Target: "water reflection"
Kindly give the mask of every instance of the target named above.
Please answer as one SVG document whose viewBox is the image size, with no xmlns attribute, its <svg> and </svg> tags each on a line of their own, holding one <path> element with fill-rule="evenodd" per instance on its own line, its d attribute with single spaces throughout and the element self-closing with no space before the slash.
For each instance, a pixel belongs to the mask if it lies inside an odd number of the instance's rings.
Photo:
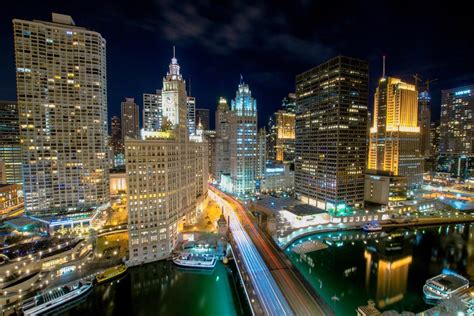
<svg viewBox="0 0 474 316">
<path fill-rule="evenodd" d="M 462 224 L 427 228 L 407 229 L 368 234 L 361 231 L 314 235 L 307 237 L 294 243 L 287 252 L 289 258 L 312 285 L 335 310 L 337 314 L 353 314 L 356 306 L 365 305 L 368 299 L 373 299 L 380 310 L 394 309 L 400 311 L 406 310 L 419 312 L 429 307 L 423 302 L 422 287 L 426 279 L 441 273 L 445 268 L 457 272 L 473 280 L 474 274 L 474 253 L 473 225 Z"/>
<path fill-rule="evenodd" d="M 407 285 L 409 268 L 413 260 L 412 253 L 413 245 L 412 247 L 413 236 L 406 236 L 403 230 L 399 232 L 392 233 L 380 242 L 371 241 L 364 252 L 364 257 L 366 261 L 366 274 L 365 283 L 367 292 L 371 293 L 371 289 L 375 289 L 374 298 L 375 296 L 375 302 L 380 309 L 384 309 L 388 306 L 401 301 L 404 297 L 407 290 Z"/>
</svg>

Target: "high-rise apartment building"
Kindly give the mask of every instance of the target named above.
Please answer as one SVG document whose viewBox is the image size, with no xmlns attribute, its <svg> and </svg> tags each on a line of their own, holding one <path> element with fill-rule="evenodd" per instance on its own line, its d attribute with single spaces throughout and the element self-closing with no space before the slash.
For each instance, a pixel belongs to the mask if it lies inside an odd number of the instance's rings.
<svg viewBox="0 0 474 316">
<path fill-rule="evenodd" d="M 208 146 L 206 142 L 197 140 L 198 135 L 193 136 L 194 141 L 190 140 L 187 130 L 187 100 L 185 82 L 182 77 L 177 59 L 173 56 L 167 75 L 163 80 L 163 87 L 162 91 L 163 105 L 160 131 L 144 130 L 142 139 L 129 139 L 125 141 L 128 194 L 129 254 L 129 264 L 134 265 L 162 259 L 169 257 L 176 244 L 180 225 L 191 223 L 195 215 L 196 203 L 202 200 L 207 193 L 208 165 Z"/>
<path fill-rule="evenodd" d="M 134 98 L 126 98 L 121 104 L 121 113 L 122 135 L 123 142 L 126 138 L 137 139 L 140 137 L 139 118 L 139 106 L 135 102 Z"/>
<path fill-rule="evenodd" d="M 22 155 L 20 141 L 19 120 L 18 107 L 17 102 L 9 101 L 0 101 L 0 160 L 2 163 L 4 170 L 4 177 L 5 183 L 13 184 L 18 183 L 22 183 L 22 176 L 21 172 L 22 164 Z"/>
<path fill-rule="evenodd" d="M 230 145 L 230 177 L 232 185 L 232 192 L 237 195 L 245 195 L 255 193 L 255 188 L 258 164 L 257 123 L 257 108 L 256 101 L 252 96 L 248 84 L 241 82 L 238 87 L 235 98 L 231 103 Z"/>
<path fill-rule="evenodd" d="M 121 125 L 120 118 L 114 115 L 111 119 L 111 135 L 110 139 L 111 151 L 111 158 L 113 163 L 113 167 L 118 167 L 124 165 L 124 146 L 122 138 L 122 130 Z"/>
<path fill-rule="evenodd" d="M 339 56 L 296 76 L 296 109 L 295 192 L 298 198 L 305 202 L 331 213 L 341 214 L 345 212 L 347 206 L 362 206 L 364 195 L 364 175 L 366 163 L 367 112 L 368 96 L 368 62 L 361 60 L 343 56 Z"/>
<path fill-rule="evenodd" d="M 428 89 L 423 91 L 419 92 L 418 101 L 419 102 L 418 125 L 420 128 L 420 153 L 424 159 L 428 159 L 432 156 L 430 155 L 431 149 L 430 140 L 431 118 L 431 95 Z"/>
<path fill-rule="evenodd" d="M 442 90 L 441 114 L 440 129 L 440 154 L 448 156 L 462 156 L 460 155 L 472 156 L 474 152 L 474 85 L 462 87 L 446 90 Z"/>
<path fill-rule="evenodd" d="M 198 122 L 196 119 L 196 101 L 195 97 L 189 96 L 187 96 L 187 123 L 188 131 L 189 135 L 195 135 L 196 131 L 196 127 Z"/>
<path fill-rule="evenodd" d="M 76 26 L 71 16 L 52 13 L 52 22 L 13 19 L 16 67 L 17 99 L 20 116 L 20 134 L 23 156 L 23 183 L 26 211 L 31 216 L 47 216 L 79 211 L 109 204 L 107 122 L 106 41 L 99 33 Z"/>
<path fill-rule="evenodd" d="M 397 78 L 383 76 L 379 81 L 374 98 L 374 106 L 373 123 L 370 129 L 370 139 L 369 148 L 368 169 L 374 171 L 378 171 L 395 176 L 405 176 L 410 187 L 421 185 L 423 180 L 423 158 L 420 151 L 420 130 L 418 116 L 418 92 L 415 86 L 404 82 Z"/>
<path fill-rule="evenodd" d="M 161 90 L 157 90 L 155 94 L 146 94 L 148 93 L 143 94 L 143 127 L 144 131 L 152 132 L 160 130 L 161 126 L 162 110 L 162 103 Z"/>
<path fill-rule="evenodd" d="M 209 109 L 197 108 L 196 111 L 196 124 L 198 124 L 200 122 L 204 131 L 209 130 L 210 128 L 210 114 Z"/>
<path fill-rule="evenodd" d="M 454 176 L 460 179 L 465 179 L 474 176 L 474 85 L 471 85 L 442 91 L 440 129 L 440 140 L 439 149 L 440 159 L 438 160 L 439 170 L 449 172 Z"/>
<path fill-rule="evenodd" d="M 230 176 L 230 127 L 232 115 L 226 98 L 220 97 L 215 114 L 216 134 L 215 144 L 214 148 L 215 150 L 214 155 L 215 159 L 214 160 L 212 172 L 214 179 L 220 182 L 222 175 L 226 175 Z"/>
</svg>

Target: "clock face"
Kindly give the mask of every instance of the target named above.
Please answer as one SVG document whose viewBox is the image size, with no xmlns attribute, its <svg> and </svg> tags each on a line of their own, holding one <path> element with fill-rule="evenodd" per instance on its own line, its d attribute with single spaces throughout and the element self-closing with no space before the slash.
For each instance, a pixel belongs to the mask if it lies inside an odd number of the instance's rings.
<svg viewBox="0 0 474 316">
<path fill-rule="evenodd" d="M 172 98 L 169 96 L 167 96 L 165 101 L 166 101 L 167 104 L 171 104 L 172 102 Z"/>
</svg>

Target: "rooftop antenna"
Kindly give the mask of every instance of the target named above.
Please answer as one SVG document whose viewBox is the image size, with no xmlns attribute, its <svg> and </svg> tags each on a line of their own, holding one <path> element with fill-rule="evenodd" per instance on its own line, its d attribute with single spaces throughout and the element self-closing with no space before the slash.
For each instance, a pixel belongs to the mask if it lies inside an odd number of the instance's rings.
<svg viewBox="0 0 474 316">
<path fill-rule="evenodd" d="M 240 84 L 243 84 L 243 76 L 244 75 L 240 74 Z"/>
<path fill-rule="evenodd" d="M 383 55 L 383 73 L 382 77 L 385 78 L 385 55 Z"/>
</svg>

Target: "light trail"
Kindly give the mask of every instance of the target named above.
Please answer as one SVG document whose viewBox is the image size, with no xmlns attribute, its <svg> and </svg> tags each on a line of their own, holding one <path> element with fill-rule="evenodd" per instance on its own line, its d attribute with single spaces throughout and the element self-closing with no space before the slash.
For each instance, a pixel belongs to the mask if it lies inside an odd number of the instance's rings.
<svg viewBox="0 0 474 316">
<path fill-rule="evenodd" d="M 245 266 L 247 272 L 256 291 L 257 296 L 263 307 L 265 314 L 278 316 L 283 315 L 293 315 L 293 312 L 258 251 L 247 233 L 240 222 L 239 219 L 230 203 L 210 189 L 209 195 L 222 206 L 225 214 L 229 219 L 229 226 L 237 246 L 238 250 L 242 255 L 242 260 Z"/>
</svg>

